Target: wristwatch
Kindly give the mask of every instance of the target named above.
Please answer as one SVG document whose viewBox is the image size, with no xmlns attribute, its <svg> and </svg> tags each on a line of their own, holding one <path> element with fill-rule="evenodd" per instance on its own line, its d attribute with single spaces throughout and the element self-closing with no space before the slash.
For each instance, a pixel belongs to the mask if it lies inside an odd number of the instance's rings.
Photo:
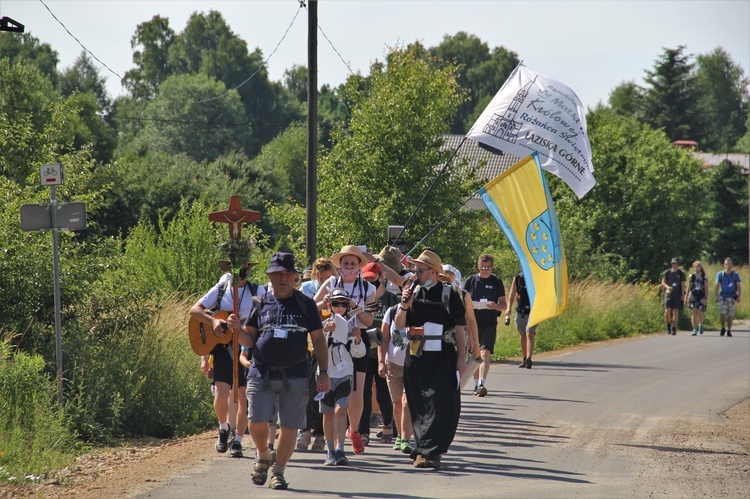
<svg viewBox="0 0 750 499">
<path fill-rule="evenodd" d="M 319 372 L 321 374 L 327 374 L 328 372 L 328 370 L 326 369 L 320 369 Z"/>
</svg>

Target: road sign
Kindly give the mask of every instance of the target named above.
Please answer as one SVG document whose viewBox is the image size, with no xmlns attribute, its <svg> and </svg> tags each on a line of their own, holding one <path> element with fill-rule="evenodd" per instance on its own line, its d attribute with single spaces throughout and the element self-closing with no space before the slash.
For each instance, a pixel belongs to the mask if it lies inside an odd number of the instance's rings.
<svg viewBox="0 0 750 499">
<path fill-rule="evenodd" d="M 52 229 L 51 204 L 23 204 L 21 208 L 21 228 L 25 231 L 30 231 L 47 230 Z M 80 230 L 85 229 L 87 225 L 86 212 L 84 203 L 76 202 L 71 203 L 57 203 L 57 229 Z"/>
<path fill-rule="evenodd" d="M 63 170 L 62 165 L 58 163 L 59 164 L 51 164 L 41 165 L 40 169 L 41 177 L 41 185 L 59 185 L 63 184 Z"/>
</svg>

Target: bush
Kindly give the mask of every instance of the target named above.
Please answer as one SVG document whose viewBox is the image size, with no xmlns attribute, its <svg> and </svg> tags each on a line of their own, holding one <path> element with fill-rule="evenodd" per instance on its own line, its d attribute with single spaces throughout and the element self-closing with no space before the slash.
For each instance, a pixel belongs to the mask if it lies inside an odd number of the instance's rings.
<svg viewBox="0 0 750 499">
<path fill-rule="evenodd" d="M 73 460 L 76 448 L 76 439 L 68 418 L 57 402 L 56 384 L 44 371 L 45 362 L 40 356 L 12 350 L 10 338 L 0 338 L 0 482 L 15 482 L 27 480 L 31 474 L 37 475 L 66 466 Z"/>
</svg>

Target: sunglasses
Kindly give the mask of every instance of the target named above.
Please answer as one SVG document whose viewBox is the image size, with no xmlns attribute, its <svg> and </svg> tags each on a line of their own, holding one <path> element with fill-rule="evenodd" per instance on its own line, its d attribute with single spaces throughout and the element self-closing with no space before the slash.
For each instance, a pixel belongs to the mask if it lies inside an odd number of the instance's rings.
<svg viewBox="0 0 750 499">
<path fill-rule="evenodd" d="M 349 302 L 343 301 L 332 301 L 331 304 L 332 307 L 343 307 L 345 308 L 349 306 Z"/>
<path fill-rule="evenodd" d="M 492 270 L 492 267 L 490 266 L 479 266 L 480 270 Z"/>
<path fill-rule="evenodd" d="M 420 276 L 422 273 L 427 272 L 431 269 L 421 269 L 415 268 L 415 269 L 413 272 L 415 275 Z"/>
<path fill-rule="evenodd" d="M 325 270 L 329 270 L 331 267 L 331 265 L 327 263 L 325 264 L 320 264 L 316 265 L 316 269 L 319 271 Z"/>
</svg>

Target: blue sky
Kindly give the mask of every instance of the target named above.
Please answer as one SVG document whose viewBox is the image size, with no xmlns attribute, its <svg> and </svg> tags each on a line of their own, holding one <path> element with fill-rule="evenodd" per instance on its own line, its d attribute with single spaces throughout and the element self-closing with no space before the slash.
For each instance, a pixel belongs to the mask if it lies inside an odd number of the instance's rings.
<svg viewBox="0 0 750 499">
<path fill-rule="evenodd" d="M 421 40 L 427 47 L 439 44 L 444 36 L 463 31 L 477 36 L 491 48 L 502 46 L 517 53 L 526 66 L 573 88 L 585 106 L 592 107 L 605 100 L 615 86 L 630 79 L 642 84 L 645 69 L 651 69 L 663 49 L 686 45 L 688 54 L 706 54 L 721 46 L 750 76 L 750 0 L 626 0 L 399 0 L 319 0 L 318 23 L 330 42 L 318 32 L 318 82 L 335 86 L 343 82 L 350 69 L 367 75 L 371 62 L 383 59 L 388 48 Z M 172 29 L 180 33 L 192 12 L 215 10 L 221 12 L 233 31 L 246 41 L 251 50 L 258 47 L 268 59 L 299 11 L 287 35 L 268 62 L 270 79 L 281 80 L 284 70 L 295 64 L 307 66 L 307 13 L 296 0 L 231 0 L 213 1 L 163 0 L 153 1 L 131 0 L 44 0 L 48 7 L 89 50 L 120 76 L 133 67 L 130 40 L 137 25 L 158 14 L 169 19 Z M 52 46 L 60 56 L 60 68 L 70 66 L 83 50 L 38 0 L 0 0 L 0 16 L 7 16 L 25 25 L 26 31 Z M 117 77 L 102 67 L 112 97 L 124 93 Z"/>
</svg>

